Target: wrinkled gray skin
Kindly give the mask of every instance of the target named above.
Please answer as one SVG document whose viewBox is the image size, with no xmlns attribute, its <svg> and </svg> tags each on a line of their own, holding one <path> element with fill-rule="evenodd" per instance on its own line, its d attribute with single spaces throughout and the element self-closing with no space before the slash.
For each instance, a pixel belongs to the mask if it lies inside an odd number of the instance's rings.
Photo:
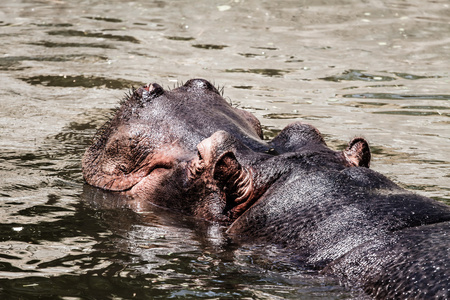
<svg viewBox="0 0 450 300">
<path fill-rule="evenodd" d="M 434 200 L 407 191 L 380 174 L 365 167 L 345 167 L 326 151 L 318 151 L 316 147 L 299 138 L 295 151 L 268 158 L 257 163 L 247 158 L 242 164 L 234 154 L 240 142 L 228 133 L 218 132 L 203 143 L 211 145 L 211 151 L 216 153 L 215 147 L 220 148 L 219 159 L 215 162 L 213 176 L 228 198 L 235 198 L 234 192 L 242 184 L 240 178 L 247 178 L 245 183 L 252 206 L 240 215 L 230 226 L 227 232 L 240 242 L 276 244 L 291 251 L 300 264 L 327 274 L 335 275 L 345 284 L 351 287 L 360 287 L 369 295 L 378 299 L 447 299 L 450 295 L 450 207 Z M 295 131 L 297 137 L 315 135 L 306 126 L 294 126 L 285 130 Z M 259 158 L 260 154 L 249 151 L 245 154 Z M 235 145 L 227 150 L 220 144 Z M 278 137 L 272 143 L 283 142 Z M 360 153 L 360 158 L 368 154 Z"/>
<path fill-rule="evenodd" d="M 269 144 L 261 140 L 261 126 L 251 114 L 231 107 L 211 84 L 205 80 L 195 79 L 172 91 L 166 91 L 156 84 L 147 85 L 135 91 L 121 106 L 112 120 L 106 124 L 83 157 L 83 175 L 88 184 L 126 196 L 128 206 L 135 210 L 143 211 L 153 204 L 229 226 L 228 233 L 238 241 L 254 243 L 271 243 L 290 250 L 300 264 L 340 278 L 344 284 L 360 287 L 375 298 L 420 298 L 445 297 L 449 295 L 450 208 L 436 201 L 408 192 L 381 175 L 369 169 L 370 151 L 366 141 L 361 138 L 353 139 L 345 151 L 333 151 L 327 147 L 319 131 L 308 124 L 296 123 L 289 125 Z"/>
</svg>

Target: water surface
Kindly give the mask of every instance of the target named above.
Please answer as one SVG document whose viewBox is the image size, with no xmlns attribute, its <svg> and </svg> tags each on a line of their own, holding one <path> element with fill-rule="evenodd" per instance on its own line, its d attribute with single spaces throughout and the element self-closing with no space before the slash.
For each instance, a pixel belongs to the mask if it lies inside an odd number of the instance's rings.
<svg viewBox="0 0 450 300">
<path fill-rule="evenodd" d="M 5 299 L 106 299 L 194 298 L 217 299 L 343 299 L 355 297 L 359 293 L 344 289 L 335 281 L 298 268 L 274 247 L 245 247 L 229 243 L 219 228 L 159 209 L 142 214 L 93 205 L 93 199 L 114 203 L 107 194 L 83 185 L 80 158 L 96 130 L 105 121 L 130 87 L 153 82 L 170 87 L 194 77 L 205 78 L 224 88 L 224 95 L 230 102 L 255 114 L 262 122 L 266 138 L 270 138 L 292 121 L 308 122 L 320 129 L 331 148 L 342 149 L 354 136 L 363 136 L 370 141 L 373 157 L 372 167 L 409 189 L 450 204 L 450 78 L 450 11 L 448 1 L 280 1 L 235 0 L 231 1 L 132 1 L 5 0 L 0 5 L 0 270 L 0 298 Z"/>
</svg>

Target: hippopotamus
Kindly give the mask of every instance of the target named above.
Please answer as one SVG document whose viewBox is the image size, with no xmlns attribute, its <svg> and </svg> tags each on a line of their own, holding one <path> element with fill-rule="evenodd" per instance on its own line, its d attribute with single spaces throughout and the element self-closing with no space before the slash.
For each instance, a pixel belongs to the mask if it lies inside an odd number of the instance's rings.
<svg viewBox="0 0 450 300">
<path fill-rule="evenodd" d="M 293 151 L 262 159 L 260 154 L 250 150 L 245 155 L 258 158 L 239 161 L 235 154 L 241 142 L 225 131 L 217 132 L 202 143 L 203 157 L 215 156 L 206 164 L 212 171 L 212 176 L 222 191 L 227 202 L 238 206 L 242 203 L 252 203 L 239 212 L 227 230 L 228 235 L 238 241 L 246 243 L 271 243 L 290 250 L 295 260 L 305 267 L 338 277 L 344 285 L 361 288 L 369 295 L 378 299 L 447 299 L 450 295 L 450 207 L 432 199 L 412 193 L 400 187 L 384 176 L 368 168 L 370 158 L 367 145 L 358 138 L 352 159 L 356 166 L 350 167 L 345 165 L 330 152 L 317 147 L 316 143 L 324 144 L 315 130 L 302 124 L 293 124 L 273 140 L 273 144 L 284 143 L 286 133 L 296 136 L 297 145 L 289 144 Z"/>
<path fill-rule="evenodd" d="M 344 285 L 361 288 L 373 298 L 444 298 L 450 295 L 449 257 L 450 243 L 450 207 L 432 199 L 412 193 L 400 187 L 384 176 L 370 169 L 371 154 L 367 141 L 359 137 L 352 139 L 344 151 L 336 151 L 329 148 L 316 128 L 308 124 L 297 122 L 287 126 L 271 141 L 262 140 L 261 126 L 258 120 L 249 113 L 232 107 L 208 81 L 195 79 L 169 92 L 156 84 L 150 84 L 133 91 L 120 107 L 111 121 L 106 124 L 85 154 L 82 162 L 84 179 L 91 185 L 127 196 L 129 207 L 140 211 L 148 209 L 149 205 L 162 206 L 181 213 L 222 224 L 230 238 L 241 243 L 264 243 L 276 245 L 288 251 L 299 265 L 339 278 Z"/>
<path fill-rule="evenodd" d="M 120 192 L 134 197 L 135 201 L 130 200 L 130 206 L 137 210 L 145 210 L 148 203 L 154 204 L 181 210 L 187 213 L 210 219 L 216 217 L 208 216 L 217 210 L 202 203 L 189 205 L 180 202 L 179 198 L 191 195 L 196 198 L 201 194 L 205 194 L 203 186 L 198 186 L 186 176 L 186 162 L 197 156 L 197 145 L 218 130 L 232 132 L 246 147 L 259 152 L 272 152 L 271 147 L 263 140 L 260 122 L 249 112 L 233 107 L 224 99 L 219 91 L 209 82 L 203 79 L 191 79 L 181 86 L 172 90 L 166 90 L 156 83 L 148 84 L 137 89 L 133 89 L 120 105 L 112 119 L 100 129 L 92 144 L 86 151 L 82 160 L 83 177 L 87 183 L 105 190 Z M 198 173 L 202 166 L 197 166 L 188 172 Z M 215 200 L 211 205 L 217 205 Z"/>
</svg>

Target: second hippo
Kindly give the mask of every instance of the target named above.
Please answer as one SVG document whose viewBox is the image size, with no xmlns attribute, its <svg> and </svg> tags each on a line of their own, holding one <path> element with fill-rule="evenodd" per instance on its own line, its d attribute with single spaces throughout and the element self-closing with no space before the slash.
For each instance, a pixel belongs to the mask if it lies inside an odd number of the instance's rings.
<svg viewBox="0 0 450 300">
<path fill-rule="evenodd" d="M 213 153 L 215 158 L 207 163 L 231 210 L 238 213 L 226 232 L 237 241 L 248 243 L 269 243 L 288 249 L 297 263 L 305 267 L 338 277 L 344 285 L 362 288 L 368 295 L 378 299 L 447 299 L 450 295 L 450 207 L 437 201 L 410 192 L 400 187 L 384 176 L 366 167 L 368 163 L 369 154 L 365 143 L 356 142 L 356 148 L 348 160 L 363 167 L 346 167 L 332 153 L 318 147 L 316 143 L 322 144 L 318 131 L 305 124 L 295 124 L 285 129 L 297 137 L 295 146 L 289 142 L 294 151 L 261 160 L 261 155 L 250 150 L 245 154 L 256 158 L 240 160 L 235 157 L 236 150 L 241 142 L 225 131 L 217 132 L 202 143 L 203 153 Z M 287 140 L 275 138 L 273 145 Z M 236 211 L 242 203 L 251 203 Z"/>
</svg>

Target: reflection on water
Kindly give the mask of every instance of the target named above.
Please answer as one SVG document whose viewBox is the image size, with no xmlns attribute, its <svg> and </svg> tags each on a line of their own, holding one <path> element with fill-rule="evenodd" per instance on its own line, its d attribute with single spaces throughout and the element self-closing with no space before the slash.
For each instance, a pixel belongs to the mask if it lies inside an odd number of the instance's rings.
<svg viewBox="0 0 450 300">
<path fill-rule="evenodd" d="M 264 76 L 275 77 L 281 77 L 284 73 L 288 73 L 289 72 L 288 70 L 272 69 L 227 69 L 226 72 L 231 73 L 248 73 L 259 74 Z"/>
<path fill-rule="evenodd" d="M 335 81 L 337 82 L 345 80 L 350 81 L 354 81 L 358 80 L 365 81 L 390 81 L 395 80 L 395 78 L 387 76 L 369 74 L 359 70 L 348 70 L 350 71 L 346 71 L 341 75 L 325 77 L 326 78 L 319 78 L 328 81 Z"/>
<path fill-rule="evenodd" d="M 409 189 L 450 204 L 449 107 L 449 5 L 447 1 L 323 1 L 312 3 L 293 1 L 230 1 L 225 4 L 214 1 L 178 1 L 176 5 L 167 1 L 16 1 L 0 3 L 0 35 L 2 39 L 0 106 L 0 298 L 5 299 L 68 298 L 75 299 L 133 298 L 141 299 L 158 298 L 339 299 L 352 298 L 360 292 L 345 290 L 332 280 L 301 269 L 276 247 L 245 247 L 229 242 L 222 228 L 151 206 L 147 213 L 133 213 L 127 200 L 82 185 L 80 158 L 96 131 L 105 121 L 130 87 L 153 82 L 170 87 L 194 77 L 202 77 L 225 87 L 224 96 L 234 105 L 252 112 L 261 120 L 265 137 L 272 138 L 287 124 L 294 121 L 308 122 L 319 128 L 332 148 L 343 149 L 352 137 L 362 135 L 371 142 L 374 168 Z"/>
<path fill-rule="evenodd" d="M 112 45 L 110 45 L 102 43 L 69 43 L 59 42 L 61 43 L 56 42 L 44 41 L 33 43 L 29 43 L 32 45 L 42 46 L 50 48 L 54 48 L 73 47 L 83 47 L 102 48 L 113 49 L 116 48 Z"/>
</svg>

